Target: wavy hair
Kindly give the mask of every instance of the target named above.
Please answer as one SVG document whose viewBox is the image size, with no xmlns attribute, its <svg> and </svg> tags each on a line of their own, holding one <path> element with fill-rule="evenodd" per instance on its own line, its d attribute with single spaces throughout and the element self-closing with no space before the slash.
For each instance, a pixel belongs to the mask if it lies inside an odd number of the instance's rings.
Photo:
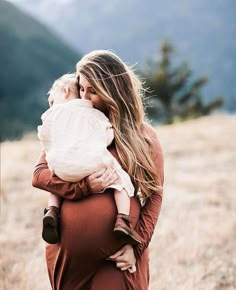
<svg viewBox="0 0 236 290">
<path fill-rule="evenodd" d="M 77 64 L 76 68 L 78 79 L 80 74 L 84 76 L 94 89 L 101 99 L 105 102 L 108 109 L 108 117 L 113 127 L 114 131 L 115 146 L 123 168 L 127 171 L 135 185 L 136 189 L 141 193 L 141 198 L 145 199 L 151 196 L 153 192 L 161 188 L 159 175 L 154 164 L 152 153 L 152 143 L 150 138 L 145 131 L 144 124 L 144 109 L 142 101 L 143 97 L 143 92 L 142 83 L 134 72 L 116 55 L 112 52 L 107 50 L 96 50 L 84 56 Z"/>
</svg>

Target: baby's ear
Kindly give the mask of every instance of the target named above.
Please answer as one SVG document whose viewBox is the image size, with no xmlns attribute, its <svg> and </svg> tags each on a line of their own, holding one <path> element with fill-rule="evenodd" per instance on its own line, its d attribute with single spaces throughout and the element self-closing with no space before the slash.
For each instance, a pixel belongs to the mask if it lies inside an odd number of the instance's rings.
<svg viewBox="0 0 236 290">
<path fill-rule="evenodd" d="M 52 107 L 54 102 L 54 99 L 49 97 L 48 100 L 49 106 Z"/>
<path fill-rule="evenodd" d="M 64 97 L 65 99 L 69 98 L 70 94 L 70 90 L 71 89 L 67 88 L 62 89 L 64 90 Z"/>
</svg>

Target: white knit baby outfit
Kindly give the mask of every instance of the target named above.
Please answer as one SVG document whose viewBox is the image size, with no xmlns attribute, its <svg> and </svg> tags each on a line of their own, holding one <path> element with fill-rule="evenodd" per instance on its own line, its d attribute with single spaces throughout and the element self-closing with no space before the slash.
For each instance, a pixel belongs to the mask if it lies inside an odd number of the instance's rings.
<svg viewBox="0 0 236 290">
<path fill-rule="evenodd" d="M 134 188 L 128 174 L 123 170 L 118 162 L 106 148 L 111 144 L 114 137 L 112 126 L 107 117 L 100 111 L 94 108 L 90 100 L 74 99 L 62 104 L 55 104 L 42 115 L 42 125 L 38 127 L 38 137 L 41 142 L 46 154 L 46 158 L 49 167 L 57 176 L 66 181 L 73 182 L 79 181 L 95 172 L 107 167 L 112 166 L 116 171 L 119 177 L 119 181 L 107 187 L 119 190 L 125 189 L 129 197 L 134 196 Z"/>
</svg>

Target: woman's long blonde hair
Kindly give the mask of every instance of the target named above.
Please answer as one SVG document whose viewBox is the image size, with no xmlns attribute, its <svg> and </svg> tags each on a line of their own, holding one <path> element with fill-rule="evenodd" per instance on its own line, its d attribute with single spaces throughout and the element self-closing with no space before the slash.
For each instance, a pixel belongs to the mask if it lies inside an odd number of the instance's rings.
<svg viewBox="0 0 236 290">
<path fill-rule="evenodd" d="M 153 161 L 152 152 L 151 148 L 152 144 L 150 138 L 146 133 L 144 129 L 144 110 L 142 101 L 143 93 L 142 84 L 135 74 L 120 58 L 110 51 L 106 50 L 96 50 L 86 55 L 77 63 L 76 67 L 78 78 L 81 73 L 88 81 L 102 100 L 106 103 L 108 110 L 108 117 L 114 129 L 115 143 L 118 155 L 121 161 L 122 166 L 128 173 L 131 177 L 136 187 L 141 193 L 144 199 L 150 197 L 154 191 L 160 189 L 159 176 Z"/>
</svg>

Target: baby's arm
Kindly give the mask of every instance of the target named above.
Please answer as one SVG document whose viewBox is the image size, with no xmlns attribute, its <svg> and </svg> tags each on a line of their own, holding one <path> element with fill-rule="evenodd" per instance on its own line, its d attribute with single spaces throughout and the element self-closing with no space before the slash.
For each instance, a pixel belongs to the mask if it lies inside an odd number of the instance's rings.
<svg viewBox="0 0 236 290">
<path fill-rule="evenodd" d="M 110 122 L 107 122 L 106 128 L 107 136 L 107 146 L 109 146 L 112 142 L 114 138 L 114 131 Z"/>
<path fill-rule="evenodd" d="M 95 121 L 100 130 L 106 130 L 107 142 L 107 146 L 109 146 L 112 142 L 114 138 L 114 132 L 112 126 L 112 125 L 109 120 L 105 115 L 105 114 L 98 110 L 95 110 L 94 113 L 93 118 L 94 116 L 94 121 Z"/>
</svg>

